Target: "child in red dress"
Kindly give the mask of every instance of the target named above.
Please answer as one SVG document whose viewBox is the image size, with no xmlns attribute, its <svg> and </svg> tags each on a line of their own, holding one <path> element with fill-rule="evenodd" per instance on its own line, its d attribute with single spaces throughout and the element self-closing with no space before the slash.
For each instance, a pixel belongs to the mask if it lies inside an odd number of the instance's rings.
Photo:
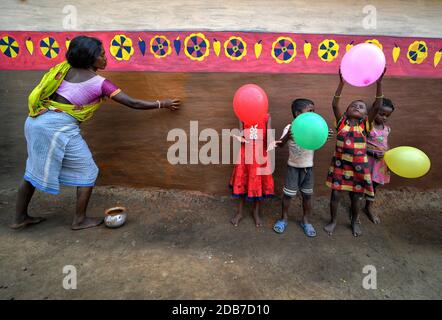
<svg viewBox="0 0 442 320">
<path fill-rule="evenodd" d="M 230 182 L 230 186 L 232 190 L 232 197 L 240 199 L 238 210 L 234 217 L 230 221 L 236 227 L 243 216 L 243 208 L 245 200 L 253 202 L 253 215 L 256 227 L 262 226 L 260 215 L 260 201 L 265 198 L 274 196 L 274 184 L 271 167 L 267 155 L 267 132 L 271 127 L 271 119 L 268 113 L 261 121 L 254 125 L 248 125 L 240 122 L 240 129 L 243 134 L 241 137 L 235 136 L 241 143 L 241 146 L 237 161 L 234 167 Z"/>
</svg>

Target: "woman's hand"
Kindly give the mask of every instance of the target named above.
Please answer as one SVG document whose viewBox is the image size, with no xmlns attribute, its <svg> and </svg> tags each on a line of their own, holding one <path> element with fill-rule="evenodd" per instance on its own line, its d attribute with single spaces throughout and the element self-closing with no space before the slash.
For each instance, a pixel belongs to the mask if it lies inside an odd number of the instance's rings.
<svg viewBox="0 0 442 320">
<path fill-rule="evenodd" d="M 181 103 L 179 99 L 175 99 L 171 100 L 172 99 L 168 99 L 160 102 L 161 109 L 162 108 L 166 108 L 172 111 L 178 110 L 181 104 Z"/>
</svg>

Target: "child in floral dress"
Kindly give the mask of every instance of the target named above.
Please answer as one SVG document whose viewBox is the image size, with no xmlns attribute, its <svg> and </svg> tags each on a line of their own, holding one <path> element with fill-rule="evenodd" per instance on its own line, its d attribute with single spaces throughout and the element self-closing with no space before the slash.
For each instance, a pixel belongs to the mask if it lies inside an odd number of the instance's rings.
<svg viewBox="0 0 442 320">
<path fill-rule="evenodd" d="M 367 151 L 369 166 L 371 170 L 374 194 L 375 193 L 378 185 L 384 185 L 390 183 L 390 172 L 383 158 L 385 153 L 389 148 L 388 143 L 388 139 L 391 129 L 386 123 L 388 119 L 395 109 L 391 99 L 384 98 L 383 103 L 376 118 L 375 118 L 373 127 L 367 138 Z M 365 208 L 365 212 L 371 221 L 376 224 L 380 223 L 380 217 L 374 213 L 372 208 L 374 199 L 374 197 L 367 197 Z"/>
</svg>

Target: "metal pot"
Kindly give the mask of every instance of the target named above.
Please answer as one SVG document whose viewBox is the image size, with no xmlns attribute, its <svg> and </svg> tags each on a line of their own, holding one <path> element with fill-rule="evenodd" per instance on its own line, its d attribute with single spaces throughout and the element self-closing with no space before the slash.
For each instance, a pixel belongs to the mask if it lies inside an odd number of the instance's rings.
<svg viewBox="0 0 442 320">
<path fill-rule="evenodd" d="M 126 208 L 124 207 L 115 207 L 105 210 L 105 217 L 104 222 L 107 227 L 112 228 L 117 228 L 123 225 L 125 222 L 127 218 Z"/>
</svg>

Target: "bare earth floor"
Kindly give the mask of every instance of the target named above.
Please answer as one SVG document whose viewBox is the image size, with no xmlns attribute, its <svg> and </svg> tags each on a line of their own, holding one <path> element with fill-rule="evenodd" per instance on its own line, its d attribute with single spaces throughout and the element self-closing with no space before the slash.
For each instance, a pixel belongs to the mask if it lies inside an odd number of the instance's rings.
<svg viewBox="0 0 442 320">
<path fill-rule="evenodd" d="M 363 234 L 362 238 L 354 238 L 349 227 L 347 203 L 340 206 L 338 227 L 331 238 L 321 229 L 328 222 L 328 198 L 316 197 L 314 204 L 315 212 L 312 219 L 319 235 L 314 239 L 306 238 L 298 224 L 300 217 L 300 200 L 293 200 L 288 228 L 283 235 L 276 234 L 271 228 L 280 211 L 280 199 L 268 200 L 263 208 L 264 227 L 257 230 L 249 213 L 236 229 L 228 222 L 236 208 L 236 203 L 228 197 L 217 197 L 192 192 L 150 189 L 145 190 L 107 187 L 99 187 L 94 190 L 89 209 L 90 215 L 102 216 L 105 208 L 118 204 L 126 206 L 129 214 L 127 223 L 119 229 L 109 229 L 103 226 L 85 231 L 71 231 L 70 227 L 75 201 L 74 189 L 67 188 L 57 197 L 37 192 L 30 209 L 31 215 L 43 215 L 48 219 L 44 223 L 17 231 L 8 228 L 15 203 L 15 189 L 0 189 L 0 299 L 337 299 L 442 299 L 442 191 L 419 193 L 410 190 L 390 191 L 381 190 L 376 207 L 382 219 L 381 225 L 373 225 L 365 216 L 361 217 Z M 76 290 L 65 290 L 62 285 L 63 277 L 62 269 L 67 264 L 77 268 L 78 285 Z M 367 290 L 362 287 L 364 265 L 374 265 L 377 271 L 377 290 Z"/>
</svg>

